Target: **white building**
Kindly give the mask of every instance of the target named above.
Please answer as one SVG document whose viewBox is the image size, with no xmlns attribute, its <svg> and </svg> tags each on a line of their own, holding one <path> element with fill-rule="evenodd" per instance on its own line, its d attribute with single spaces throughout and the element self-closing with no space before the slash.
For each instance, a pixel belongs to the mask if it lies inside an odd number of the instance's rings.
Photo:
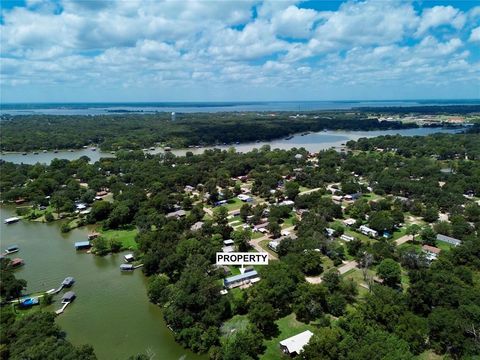
<svg viewBox="0 0 480 360">
<path fill-rule="evenodd" d="M 307 330 L 294 336 L 286 339 L 280 342 L 280 346 L 282 351 L 286 354 L 293 356 L 300 354 L 303 349 L 308 343 L 314 334 L 311 331 Z"/>
<path fill-rule="evenodd" d="M 359 227 L 359 231 L 363 234 L 372 237 L 376 237 L 378 236 L 378 232 L 376 230 L 372 229 L 365 225 L 363 225 Z"/>
</svg>

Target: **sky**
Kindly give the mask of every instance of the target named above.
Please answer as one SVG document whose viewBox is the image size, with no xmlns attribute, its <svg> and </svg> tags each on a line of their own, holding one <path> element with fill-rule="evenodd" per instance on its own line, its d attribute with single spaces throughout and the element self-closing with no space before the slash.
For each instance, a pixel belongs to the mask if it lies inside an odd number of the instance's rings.
<svg viewBox="0 0 480 360">
<path fill-rule="evenodd" d="M 0 101 L 4 103 L 19 102 L 218 101 L 375 100 L 400 99 L 480 99 L 480 1 L 428 1 L 388 0 L 338 1 L 174 0 L 1 0 L 0 27 Z"/>
</svg>

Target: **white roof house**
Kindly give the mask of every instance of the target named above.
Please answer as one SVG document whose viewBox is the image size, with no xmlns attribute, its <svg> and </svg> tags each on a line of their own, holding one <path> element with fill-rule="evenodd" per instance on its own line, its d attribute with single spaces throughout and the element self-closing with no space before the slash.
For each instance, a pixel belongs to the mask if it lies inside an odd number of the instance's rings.
<svg viewBox="0 0 480 360">
<path fill-rule="evenodd" d="M 294 355 L 298 355 L 308 343 L 314 334 L 311 331 L 307 330 L 305 331 L 282 341 L 280 341 L 280 346 L 282 350 L 285 354 Z"/>
</svg>

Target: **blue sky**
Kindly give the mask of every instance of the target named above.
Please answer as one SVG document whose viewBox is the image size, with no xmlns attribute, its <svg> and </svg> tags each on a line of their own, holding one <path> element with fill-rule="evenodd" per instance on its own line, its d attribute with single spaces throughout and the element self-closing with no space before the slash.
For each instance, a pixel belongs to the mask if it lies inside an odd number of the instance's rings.
<svg viewBox="0 0 480 360">
<path fill-rule="evenodd" d="M 306 100 L 480 98 L 480 6 L 478 1 L 418 1 L 396 0 L 334 1 L 239 1 L 121 0 L 117 1 L 75 0 L 1 0 L 0 98 L 2 102 L 167 101 L 233 101 Z"/>
</svg>

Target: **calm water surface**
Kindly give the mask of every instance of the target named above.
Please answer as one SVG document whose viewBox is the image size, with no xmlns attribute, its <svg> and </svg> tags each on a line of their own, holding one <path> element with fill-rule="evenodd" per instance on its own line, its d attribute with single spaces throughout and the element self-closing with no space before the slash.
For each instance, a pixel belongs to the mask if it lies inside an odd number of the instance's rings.
<svg viewBox="0 0 480 360">
<path fill-rule="evenodd" d="M 435 133 L 455 133 L 460 129 L 420 128 L 413 129 L 391 130 L 365 131 L 326 131 L 308 134 L 304 136 L 296 135 L 290 140 L 281 139 L 265 142 L 244 143 L 236 145 L 227 145 L 215 146 L 214 148 L 225 149 L 233 147 L 240 152 L 248 152 L 255 148 L 259 148 L 264 145 L 270 145 L 272 149 L 287 149 L 304 147 L 311 152 L 315 152 L 328 149 L 332 147 L 338 147 L 342 144 L 350 140 L 357 140 L 363 137 L 372 137 L 384 135 L 392 135 L 399 134 L 405 136 L 423 136 Z M 17 163 L 34 164 L 38 162 L 43 163 L 49 163 L 55 158 L 73 160 L 77 159 L 83 156 L 88 156 L 93 163 L 103 157 L 114 157 L 110 152 L 93 151 L 90 149 L 83 149 L 71 152 L 67 151 L 59 151 L 57 154 L 52 151 L 45 153 L 41 152 L 36 155 L 30 152 L 26 156 L 19 153 L 6 153 L 0 155 L 0 159 L 11 162 Z M 212 149 L 213 147 L 199 147 L 201 148 L 180 149 L 176 149 L 171 152 L 176 155 L 181 156 L 190 151 L 195 154 L 201 154 L 207 149 Z M 162 148 L 147 152 L 154 154 L 164 152 Z"/>
<path fill-rule="evenodd" d="M 207 359 L 185 350 L 174 341 L 172 334 L 165 325 L 160 308 L 150 303 L 146 295 L 146 280 L 140 269 L 128 274 L 120 273 L 119 266 L 123 261 L 122 254 L 99 257 L 74 250 L 74 242 L 84 240 L 89 232 L 86 228 L 74 230 L 68 234 L 61 234 L 59 223 L 45 224 L 23 221 L 9 225 L 4 225 L 3 220 L 14 215 L 14 208 L 2 207 L 0 211 L 0 238 L 2 251 L 9 245 L 16 244 L 20 246 L 20 252 L 14 255 L 25 260 L 25 265 L 16 272 L 17 277 L 26 279 L 28 283 L 27 292 L 45 291 L 57 287 L 66 276 L 72 276 L 77 280 L 72 289 L 78 297 L 57 319 L 57 323 L 67 332 L 68 338 L 74 344 L 92 344 L 99 359 L 109 360 L 114 359 L 125 359 L 130 355 L 147 352 L 155 355 L 154 360 L 194 360 Z M 50 310 L 55 310 L 60 307 L 61 293 L 55 296 L 55 301 Z"/>
</svg>

